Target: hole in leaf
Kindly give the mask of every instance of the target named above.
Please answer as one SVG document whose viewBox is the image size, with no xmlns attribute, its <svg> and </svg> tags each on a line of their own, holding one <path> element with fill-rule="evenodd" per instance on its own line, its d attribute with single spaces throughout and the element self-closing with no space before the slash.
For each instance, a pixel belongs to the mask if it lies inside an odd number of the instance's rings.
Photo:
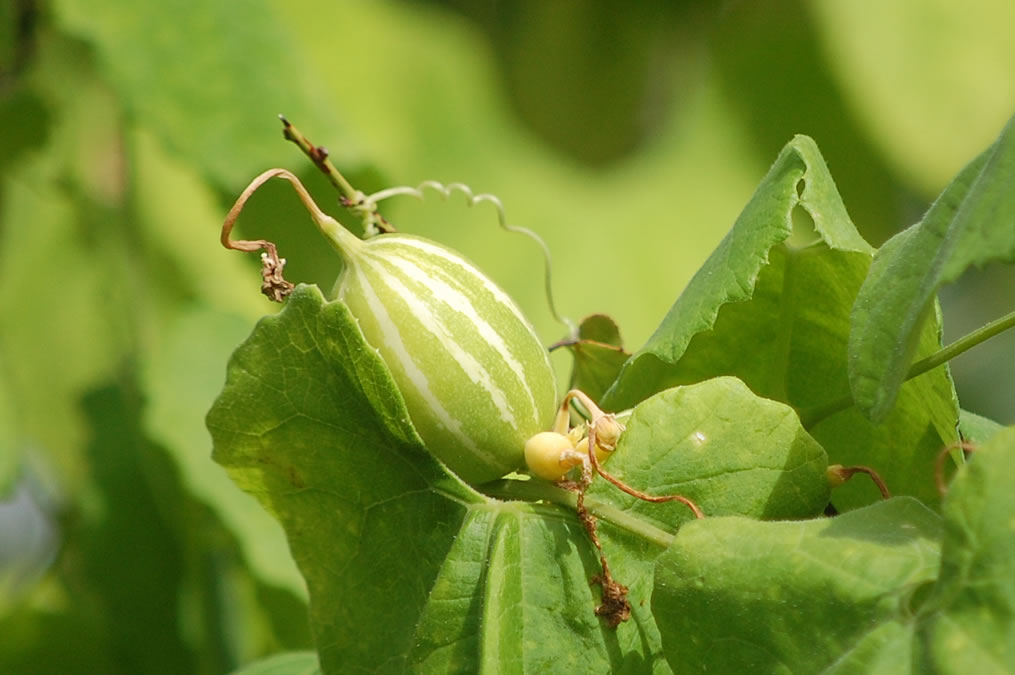
<svg viewBox="0 0 1015 675">
<path fill-rule="evenodd" d="M 815 229 L 814 221 L 806 209 L 800 206 L 796 206 L 791 212 L 791 218 L 792 230 L 790 235 L 785 242 L 786 246 L 791 249 L 796 249 L 803 248 L 812 244 L 818 239 Z"/>
</svg>

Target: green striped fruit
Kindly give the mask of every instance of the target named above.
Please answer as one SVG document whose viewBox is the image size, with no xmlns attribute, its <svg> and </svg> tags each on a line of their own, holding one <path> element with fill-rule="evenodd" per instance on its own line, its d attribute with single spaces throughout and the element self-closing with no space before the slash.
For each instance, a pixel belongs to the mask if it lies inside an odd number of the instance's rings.
<svg viewBox="0 0 1015 675">
<path fill-rule="evenodd" d="M 335 296 L 350 308 L 367 340 L 384 359 L 406 403 L 413 424 L 430 451 L 467 482 L 479 483 L 498 478 L 523 466 L 525 441 L 550 426 L 556 409 L 555 381 L 548 355 L 521 312 L 507 294 L 458 253 L 423 238 L 402 234 L 386 234 L 362 241 L 339 226 L 322 228 L 344 258 L 345 266 L 335 286 Z"/>
</svg>

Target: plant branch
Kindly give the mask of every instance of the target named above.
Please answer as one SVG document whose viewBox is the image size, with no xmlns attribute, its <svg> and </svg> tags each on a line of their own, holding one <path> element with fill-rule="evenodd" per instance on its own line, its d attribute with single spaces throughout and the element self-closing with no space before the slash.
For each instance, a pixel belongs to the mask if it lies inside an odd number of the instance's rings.
<svg viewBox="0 0 1015 675">
<path fill-rule="evenodd" d="M 1010 328 L 1015 327 L 1015 311 L 989 323 L 946 346 L 934 353 L 912 364 L 903 381 L 907 381 L 934 369 L 979 344 Z M 856 403 L 850 394 L 829 403 L 800 413 L 802 426 L 807 430 L 832 415 L 852 407 Z"/>
<path fill-rule="evenodd" d="M 330 161 L 327 149 L 322 146 L 315 146 L 288 120 L 281 114 L 279 117 L 284 126 L 283 133 L 285 139 L 291 141 L 298 146 L 327 177 L 332 184 L 342 193 L 346 200 L 355 201 L 362 197 L 362 193 L 357 192 L 352 186 Z"/>
<path fill-rule="evenodd" d="M 577 493 L 559 488 L 545 481 L 503 479 L 481 486 L 481 492 L 497 499 L 551 502 L 575 510 L 577 503 Z M 586 497 L 585 502 L 588 511 L 618 527 L 634 534 L 662 548 L 667 548 L 673 542 L 673 535 L 626 512 L 593 497 Z"/>
<path fill-rule="evenodd" d="M 971 348 L 985 341 L 1010 328 L 1015 327 L 1015 311 L 1006 315 L 981 327 L 929 356 L 913 364 L 906 376 L 907 380 L 924 373 L 952 359 Z"/>
<path fill-rule="evenodd" d="M 359 216 L 363 224 L 365 238 L 375 234 L 395 232 L 395 228 L 379 213 L 374 200 L 352 186 L 331 161 L 326 147 L 313 145 L 287 118 L 279 115 L 284 127 L 283 132 L 284 137 L 298 146 L 327 177 L 332 184 L 342 195 L 340 203 Z"/>
</svg>

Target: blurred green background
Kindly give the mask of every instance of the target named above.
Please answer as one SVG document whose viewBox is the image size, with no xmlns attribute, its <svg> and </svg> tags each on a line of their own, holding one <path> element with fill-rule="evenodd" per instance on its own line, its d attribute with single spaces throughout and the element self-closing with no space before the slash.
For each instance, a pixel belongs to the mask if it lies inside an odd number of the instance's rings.
<svg viewBox="0 0 1015 675">
<path fill-rule="evenodd" d="M 303 175 L 319 201 L 341 216 L 334 192 L 294 146 L 283 141 L 277 115 L 283 112 L 364 191 L 429 179 L 463 182 L 501 197 L 511 223 L 538 230 L 553 251 L 556 303 L 573 320 L 597 311 L 614 316 L 629 347 L 638 348 L 732 223 L 783 144 L 798 132 L 816 138 L 858 229 L 875 245 L 917 219 L 952 176 L 994 138 L 1015 108 L 1015 2 L 933 0 L 772 0 L 768 2 L 680 2 L 388 0 L 129 3 L 110 0 L 0 0 L 0 540 L 0 672 L 223 672 L 268 653 L 309 646 L 302 586 L 277 525 L 212 462 L 203 417 L 223 382 L 227 357 L 261 315 L 278 310 L 258 295 L 257 256 L 226 252 L 216 243 L 222 216 L 251 177 L 275 165 Z M 518 300 L 547 344 L 563 336 L 542 295 L 542 260 L 533 242 L 499 230 L 492 207 L 431 197 L 387 202 L 383 213 L 401 229 L 438 239 L 470 256 Z M 288 278 L 331 286 L 339 266 L 287 186 L 272 184 L 253 198 L 236 233 L 274 240 L 289 260 Z M 1015 335 L 1001 335 L 952 363 L 962 406 L 1009 424 L 1015 421 Z M 993 268 L 974 272 L 942 294 L 946 342 L 1011 309 L 1015 301 L 1015 273 Z M 565 378 L 570 358 L 558 353 L 554 362 Z"/>
</svg>

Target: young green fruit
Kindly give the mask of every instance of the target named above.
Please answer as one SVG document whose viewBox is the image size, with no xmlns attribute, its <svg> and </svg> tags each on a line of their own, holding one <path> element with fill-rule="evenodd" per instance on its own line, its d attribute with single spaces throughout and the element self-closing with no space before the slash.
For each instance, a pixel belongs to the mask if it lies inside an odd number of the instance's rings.
<svg viewBox="0 0 1015 675">
<path fill-rule="evenodd" d="M 525 318 L 506 293 L 457 252 L 420 237 L 402 234 L 384 234 L 362 241 L 321 210 L 297 178 L 285 169 L 272 169 L 261 174 L 249 185 L 228 214 L 220 238 L 226 248 L 249 251 L 265 248 L 262 290 L 279 300 L 293 287 L 279 275 L 284 264 L 271 242 L 230 240 L 232 226 L 250 195 L 272 177 L 282 177 L 292 184 L 320 230 L 342 257 L 345 265 L 336 282 L 334 297 L 345 303 L 356 318 L 365 339 L 383 358 L 406 404 L 412 422 L 429 451 L 467 482 L 482 483 L 522 467 L 526 439 L 548 427 L 555 411 L 555 381 L 548 355 Z"/>
<path fill-rule="evenodd" d="M 335 296 L 350 308 L 367 340 L 385 360 L 405 400 L 412 422 L 430 451 L 467 482 L 477 483 L 495 479 L 522 466 L 525 440 L 549 426 L 555 412 L 555 380 L 546 351 L 513 301 L 477 268 L 454 251 L 419 237 L 401 234 L 383 234 L 364 241 L 342 229 L 332 239 L 346 264 L 335 286 Z"/>
</svg>

